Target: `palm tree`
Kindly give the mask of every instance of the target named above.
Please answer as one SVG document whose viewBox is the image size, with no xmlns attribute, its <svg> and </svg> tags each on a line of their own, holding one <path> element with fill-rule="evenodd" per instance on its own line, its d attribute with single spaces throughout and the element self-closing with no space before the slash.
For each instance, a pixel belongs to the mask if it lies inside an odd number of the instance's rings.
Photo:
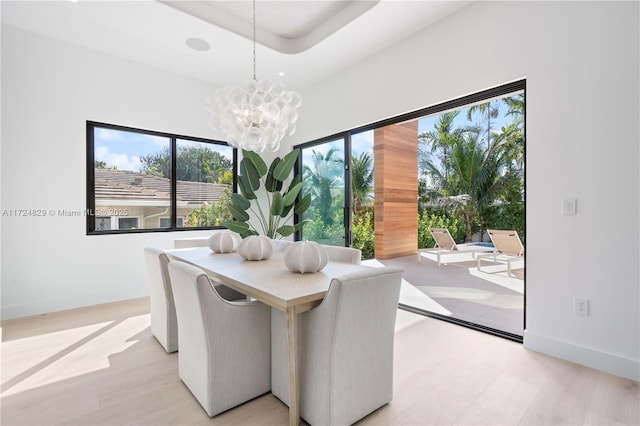
<svg viewBox="0 0 640 426">
<path fill-rule="evenodd" d="M 336 187 L 342 177 L 340 173 L 343 169 L 343 160 L 333 156 L 339 151 L 335 148 L 330 148 L 326 154 L 312 150 L 312 167 L 304 166 L 305 193 L 312 193 L 312 206 L 317 207 L 321 220 L 325 226 L 333 224 L 333 220 L 332 197 L 331 190 Z"/>
<path fill-rule="evenodd" d="M 507 105 L 508 109 L 504 116 L 513 115 L 517 115 L 523 118 L 525 105 L 524 104 L 524 94 L 518 94 L 508 97 L 502 98 L 502 101 Z"/>
<path fill-rule="evenodd" d="M 487 141 L 486 142 L 487 148 L 490 148 L 492 144 L 491 138 L 492 134 L 491 124 L 492 124 L 491 120 L 495 119 L 499 116 L 500 112 L 499 105 L 497 102 L 492 102 L 490 101 L 485 103 L 474 105 L 468 108 L 467 113 L 467 120 L 472 121 L 473 113 L 477 111 L 483 116 L 483 121 L 486 114 L 486 126 L 483 122 L 482 129 L 486 131 L 486 135 Z"/>
<path fill-rule="evenodd" d="M 354 209 L 354 215 L 361 209 L 363 202 L 371 198 L 371 194 L 373 190 L 374 175 L 373 170 L 373 162 L 371 154 L 367 152 L 363 152 L 358 155 L 352 157 L 351 172 L 351 176 L 352 180 L 351 184 Z"/>
<path fill-rule="evenodd" d="M 495 145 L 501 145 L 502 149 L 505 150 L 509 158 L 509 168 L 514 169 L 512 168 L 522 169 L 524 162 L 524 144 L 523 121 L 522 117 L 516 117 L 513 122 L 505 127 L 502 127 L 499 133 L 494 133 Z"/>
<path fill-rule="evenodd" d="M 524 165 L 524 132 L 523 125 L 524 97 L 517 94 L 500 100 L 508 107 L 504 116 L 511 116 L 514 120 L 509 124 L 505 125 L 498 131 L 491 131 L 490 120 L 499 116 L 500 108 L 498 102 L 494 101 L 472 106 L 467 111 L 467 118 L 471 119 L 474 111 L 478 111 L 489 122 L 479 126 L 456 127 L 454 121 L 460 111 L 447 112 L 441 115 L 432 131 L 422 133 L 419 137 L 425 146 L 420 153 L 420 169 L 425 180 L 425 191 L 428 198 L 450 208 L 463 217 L 465 224 L 465 240 L 470 242 L 476 227 L 485 230 L 496 200 L 511 203 L 516 199 L 522 185 L 522 172 Z M 481 135 L 486 135 L 487 144 L 482 140 Z M 425 155 L 428 147 L 431 155 Z"/>
<path fill-rule="evenodd" d="M 465 133 L 478 131 L 473 127 L 456 127 L 454 121 L 461 111 L 454 111 L 446 112 L 440 115 L 432 131 L 423 132 L 418 136 L 419 142 L 419 164 L 420 170 L 424 170 L 428 168 L 428 163 L 433 163 L 435 154 L 440 154 L 440 160 L 444 174 L 445 179 L 448 179 L 450 172 L 449 156 L 452 147 Z M 426 150 L 428 145 L 431 150 Z"/>
<path fill-rule="evenodd" d="M 428 170 L 433 179 L 437 184 L 441 196 L 439 202 L 444 206 L 450 207 L 464 218 L 465 224 L 465 241 L 470 242 L 478 221 L 483 222 L 483 214 L 497 196 L 504 185 L 506 177 L 500 173 L 504 166 L 505 158 L 504 151 L 497 144 L 486 150 L 479 138 L 479 133 L 475 133 L 468 133 L 463 137 L 456 139 L 451 147 L 450 162 L 450 177 L 443 176 L 443 171 L 435 164 L 428 164 Z"/>
</svg>

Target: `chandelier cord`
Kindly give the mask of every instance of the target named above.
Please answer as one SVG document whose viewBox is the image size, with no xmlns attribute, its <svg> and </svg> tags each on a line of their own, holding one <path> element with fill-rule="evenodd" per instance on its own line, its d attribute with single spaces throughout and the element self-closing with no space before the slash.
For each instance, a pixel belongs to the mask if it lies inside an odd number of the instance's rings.
<svg viewBox="0 0 640 426">
<path fill-rule="evenodd" d="M 257 82 L 256 71 L 256 0 L 253 0 L 253 80 Z"/>
<path fill-rule="evenodd" d="M 284 86 L 279 82 L 274 84 L 266 80 L 258 82 L 257 77 L 257 14 L 256 7 L 258 0 L 252 0 L 252 6 L 253 80 L 247 81 L 244 86 L 228 86 L 216 89 L 214 93 L 207 99 L 208 109 L 211 114 L 209 122 L 210 126 L 224 134 L 227 139 L 228 144 L 234 147 L 262 153 L 265 149 L 274 152 L 280 149 L 280 144 L 284 137 L 295 133 L 295 124 L 298 118 L 298 109 L 302 102 L 302 97 L 298 92 L 285 90 Z"/>
</svg>

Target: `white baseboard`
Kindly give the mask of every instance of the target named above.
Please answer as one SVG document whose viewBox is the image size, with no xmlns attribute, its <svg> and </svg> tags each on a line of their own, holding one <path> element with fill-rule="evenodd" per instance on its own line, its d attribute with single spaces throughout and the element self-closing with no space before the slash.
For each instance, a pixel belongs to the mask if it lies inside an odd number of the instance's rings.
<svg viewBox="0 0 640 426">
<path fill-rule="evenodd" d="M 640 381 L 640 361 L 631 359 L 581 346 L 576 345 L 533 334 L 525 330 L 524 335 L 523 344 L 525 348 L 550 355 L 592 368 L 603 371 L 622 377 L 637 381 Z"/>
</svg>

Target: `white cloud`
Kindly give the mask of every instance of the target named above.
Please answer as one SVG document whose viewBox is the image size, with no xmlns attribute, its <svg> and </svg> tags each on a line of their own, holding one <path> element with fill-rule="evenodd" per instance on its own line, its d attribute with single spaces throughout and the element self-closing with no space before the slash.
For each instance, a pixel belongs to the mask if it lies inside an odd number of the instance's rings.
<svg viewBox="0 0 640 426">
<path fill-rule="evenodd" d="M 140 171 L 141 167 L 141 162 L 139 156 L 129 156 L 125 154 L 110 153 L 107 147 L 101 145 L 95 147 L 95 152 L 94 156 L 97 161 L 104 161 L 108 167 L 116 166 L 118 170 Z"/>
<path fill-rule="evenodd" d="M 125 139 L 125 135 L 124 132 L 117 130 L 103 128 L 95 127 L 95 140 L 106 141 L 120 141 Z"/>
</svg>

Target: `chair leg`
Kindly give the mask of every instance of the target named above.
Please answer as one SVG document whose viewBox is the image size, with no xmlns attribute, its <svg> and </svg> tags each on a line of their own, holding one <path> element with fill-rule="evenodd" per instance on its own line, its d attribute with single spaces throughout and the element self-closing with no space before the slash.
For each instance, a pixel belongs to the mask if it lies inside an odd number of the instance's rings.
<svg viewBox="0 0 640 426">
<path fill-rule="evenodd" d="M 520 260 L 518 259 L 511 259 L 511 258 L 507 260 L 507 270 L 508 276 L 515 278 L 519 278 L 516 275 L 511 272 L 512 270 L 511 266 L 511 262 L 514 260 Z"/>
<path fill-rule="evenodd" d="M 483 272 L 481 270 L 481 263 L 483 256 L 479 255 L 477 257 L 477 269 L 479 272 Z"/>
</svg>

